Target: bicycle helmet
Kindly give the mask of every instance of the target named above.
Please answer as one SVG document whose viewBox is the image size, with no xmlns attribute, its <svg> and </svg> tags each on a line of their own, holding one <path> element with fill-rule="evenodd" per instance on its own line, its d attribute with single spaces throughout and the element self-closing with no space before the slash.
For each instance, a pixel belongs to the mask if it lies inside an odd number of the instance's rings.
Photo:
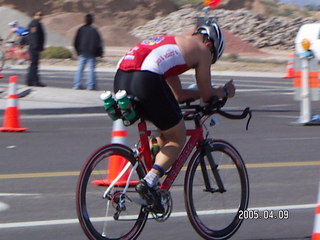
<svg viewBox="0 0 320 240">
<path fill-rule="evenodd" d="M 201 34 L 205 36 L 208 40 L 212 42 L 213 46 L 210 50 L 212 54 L 212 64 L 214 64 L 222 55 L 224 51 L 225 46 L 225 42 L 223 34 L 219 26 L 215 20 L 211 20 L 209 21 L 208 21 L 204 24 L 198 26 L 194 34 Z"/>
<path fill-rule="evenodd" d="M 9 23 L 8 22 L 8 26 L 17 26 L 18 25 L 18 21 L 13 21 Z"/>
</svg>

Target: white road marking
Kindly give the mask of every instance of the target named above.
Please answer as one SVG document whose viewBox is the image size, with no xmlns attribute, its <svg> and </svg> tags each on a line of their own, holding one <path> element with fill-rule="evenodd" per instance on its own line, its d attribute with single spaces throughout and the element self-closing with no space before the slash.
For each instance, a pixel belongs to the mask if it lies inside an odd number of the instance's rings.
<svg viewBox="0 0 320 240">
<path fill-rule="evenodd" d="M 17 197 L 22 196 L 39 196 L 42 194 L 34 193 L 0 193 L 0 197 L 15 197 L 19 196 Z"/>
<path fill-rule="evenodd" d="M 78 219 L 72 218 L 74 219 L 60 219 L 54 220 L 32 221 L 18 222 L 4 223 L 0 223 L 0 229 L 19 228 L 31 227 L 52 226 L 56 225 L 75 224 L 79 224 Z M 314 208 L 318 205 L 316 204 L 303 204 L 299 205 L 290 205 L 276 206 L 260 207 L 250 208 L 250 210 L 256 210 L 260 211 L 271 210 L 295 210 L 310 209 Z M 224 214 L 233 213 L 237 211 L 236 209 L 227 209 L 225 210 L 220 210 L 204 211 L 199 213 L 198 215 L 222 214 Z M 170 217 L 183 217 L 187 216 L 187 212 L 173 212 Z M 96 218 L 92 220 L 94 221 L 100 221 L 107 220 L 110 218 L 106 218 L 102 217 L 100 218 Z"/>
<path fill-rule="evenodd" d="M 298 141 L 313 140 L 320 140 L 320 137 L 292 137 L 288 138 L 265 138 L 265 140 L 270 141 Z"/>
<path fill-rule="evenodd" d="M 6 149 L 12 149 L 17 147 L 15 145 L 11 145 L 6 147 L 8 148 Z"/>
<path fill-rule="evenodd" d="M 291 89 L 284 89 L 276 91 L 270 92 L 273 90 L 269 89 L 261 88 L 261 89 L 256 88 L 248 89 L 250 88 L 246 89 L 245 88 L 243 89 L 236 89 L 236 92 L 266 92 L 272 94 L 270 93 L 276 92 L 278 94 L 282 94 L 291 95 L 296 94 L 292 91 L 291 93 Z M 283 91 L 290 91 L 288 92 L 281 92 Z"/>
<path fill-rule="evenodd" d="M 22 118 L 25 119 L 42 119 L 51 118 L 49 119 L 56 118 L 69 118 L 67 119 L 73 118 L 86 117 L 95 118 L 100 117 L 107 118 L 107 113 L 77 113 L 73 114 L 46 114 L 40 115 L 42 114 L 36 115 L 23 115 Z"/>
<path fill-rule="evenodd" d="M 3 211 L 4 211 L 10 208 L 11 207 L 7 204 L 2 202 L 0 202 L 0 212 Z"/>
<path fill-rule="evenodd" d="M 39 196 L 42 194 L 36 194 L 20 193 L 0 193 L 0 197 L 19 197 L 24 196 L 22 197 L 27 196 Z M 7 204 L 2 202 L 0 202 L 0 212 L 3 211 L 5 211 L 9 209 L 11 207 Z"/>
</svg>

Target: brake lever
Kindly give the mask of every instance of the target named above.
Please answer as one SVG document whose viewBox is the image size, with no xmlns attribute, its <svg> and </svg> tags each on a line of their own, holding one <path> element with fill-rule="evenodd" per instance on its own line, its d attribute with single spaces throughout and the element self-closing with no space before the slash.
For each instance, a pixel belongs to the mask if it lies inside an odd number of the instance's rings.
<svg viewBox="0 0 320 240">
<path fill-rule="evenodd" d="M 246 126 L 246 131 L 248 131 L 248 127 L 251 119 L 252 117 L 252 112 L 248 106 L 243 112 L 243 114 L 244 112 L 246 116 L 249 115 Z"/>
<path fill-rule="evenodd" d="M 248 128 L 252 115 L 252 113 L 249 107 L 248 107 L 243 110 L 243 111 L 240 115 L 236 115 L 228 113 L 219 109 L 215 112 L 229 119 L 243 119 L 247 117 L 249 114 L 249 116 L 246 126 L 246 130 L 248 130 Z"/>
</svg>

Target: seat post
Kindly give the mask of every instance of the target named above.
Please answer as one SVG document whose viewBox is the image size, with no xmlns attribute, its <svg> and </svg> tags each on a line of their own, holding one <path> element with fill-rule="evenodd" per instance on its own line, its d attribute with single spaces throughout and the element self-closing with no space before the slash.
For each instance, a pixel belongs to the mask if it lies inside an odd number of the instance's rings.
<svg viewBox="0 0 320 240">
<path fill-rule="evenodd" d="M 149 134 L 148 133 L 146 121 L 144 119 L 140 119 L 142 120 L 138 123 L 138 128 L 141 144 L 143 155 L 143 156 L 147 170 L 149 171 L 151 168 L 153 164 L 151 157 L 151 153 L 149 143 L 149 137 L 148 139 Z"/>
</svg>

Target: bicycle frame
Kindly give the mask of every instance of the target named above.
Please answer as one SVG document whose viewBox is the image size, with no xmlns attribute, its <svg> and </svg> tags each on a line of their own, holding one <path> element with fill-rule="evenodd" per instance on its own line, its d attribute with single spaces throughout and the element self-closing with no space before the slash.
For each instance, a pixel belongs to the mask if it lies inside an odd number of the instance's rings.
<svg viewBox="0 0 320 240">
<path fill-rule="evenodd" d="M 249 114 L 247 128 L 251 117 L 251 112 L 248 107 L 239 115 L 228 113 L 220 110 L 225 101 L 202 107 L 198 105 L 187 105 L 184 109 L 183 117 L 185 121 L 193 121 L 194 125 L 186 131 L 187 140 L 181 152 L 162 181 L 160 188 L 161 200 L 164 209 L 163 213 L 155 211 L 154 206 L 132 189 L 145 174 L 152 169 L 154 162 L 151 152 L 150 141 L 155 134 L 155 130 L 148 129 L 146 121 L 142 119 L 137 125 L 139 136 L 138 143 L 132 148 L 122 144 L 108 144 L 98 149 L 88 160 L 80 175 L 77 191 L 77 205 L 78 217 L 85 233 L 91 239 L 136 239 L 143 229 L 150 213 L 152 218 L 159 222 L 166 221 L 172 212 L 173 206 L 170 190 L 182 168 L 187 164 L 184 186 L 184 196 L 187 214 L 192 225 L 196 232 L 205 239 L 227 239 L 237 231 L 243 221 L 239 217 L 239 211 L 247 210 L 249 195 L 249 184 L 248 177 L 244 162 L 237 150 L 228 142 L 221 140 L 215 140 L 208 137 L 205 121 L 213 114 L 219 114 L 230 119 L 244 119 Z M 110 181 L 98 184 L 100 177 L 105 175 L 105 167 L 111 156 L 118 156 L 125 158 L 125 165 L 119 173 L 117 169 L 116 176 Z M 211 213 L 227 211 L 229 209 L 239 209 L 228 216 L 221 216 Z M 208 215 L 201 217 L 203 212 L 210 206 L 210 216 L 208 220 Z M 102 224 L 94 224 L 97 218 L 104 220 Z M 94 209 L 95 204 L 102 207 L 102 211 Z M 233 195 L 240 200 L 231 197 L 232 201 L 223 201 Z M 223 164 L 232 166 L 224 169 Z M 125 227 L 119 227 L 115 230 L 114 225 Z M 92 194 L 96 191 L 97 198 Z M 92 200 L 92 205 L 86 203 Z M 218 222 L 217 226 L 211 222 Z M 102 188 L 94 186 L 99 184 Z M 106 224 L 111 220 L 112 224 Z"/>
<path fill-rule="evenodd" d="M 190 137 L 186 143 L 182 151 L 173 165 L 160 187 L 162 189 L 169 190 L 184 165 L 188 159 L 191 152 L 196 147 L 198 143 L 204 141 L 203 134 L 203 129 L 201 124 L 194 129 L 187 129 L 186 135 Z M 149 144 L 149 138 L 154 130 L 147 130 L 147 124 L 145 120 L 141 120 L 138 124 L 138 128 L 141 145 L 138 151 L 138 158 L 140 163 L 145 165 L 148 172 L 152 168 L 153 162 L 151 156 L 151 152 Z M 130 167 L 130 163 L 127 163 L 122 170 L 118 175 L 107 188 L 103 195 L 103 198 L 107 198 L 111 190 L 116 184 L 119 179 L 128 171 Z M 123 191 L 124 194 L 130 185 L 131 177 L 132 173 L 137 166 L 138 161 L 131 169 L 126 185 Z"/>
<path fill-rule="evenodd" d="M 3 53 L 5 60 L 23 60 L 27 61 L 31 59 L 30 58 L 29 53 L 27 49 L 24 49 L 25 46 L 22 46 L 22 48 L 18 47 L 21 46 L 13 41 L 8 43 L 11 45 L 6 45 L 2 42 L 1 44 L 0 42 L 1 48 L 2 49 L 0 49 Z"/>
<path fill-rule="evenodd" d="M 188 159 L 193 149 L 205 140 L 203 134 L 203 130 L 202 123 L 200 123 L 200 119 L 195 121 L 195 129 L 186 129 L 186 135 L 190 137 L 187 141 L 177 159 L 173 164 L 169 172 L 160 187 L 160 188 L 165 190 L 169 190 L 180 172 L 182 168 Z M 153 162 L 151 158 L 151 152 L 149 144 L 149 138 L 154 131 L 147 129 L 146 121 L 142 119 L 138 124 L 139 137 L 141 145 L 137 151 L 137 155 L 139 163 L 144 165 L 147 171 L 148 171 L 152 168 Z M 205 180 L 206 187 L 206 191 L 213 192 L 219 191 L 224 193 L 225 189 L 218 173 L 214 170 L 213 173 L 217 182 L 218 190 L 213 189 L 209 186 L 208 182 L 207 175 L 204 170 L 206 166 L 202 166 L 202 170 Z M 232 115 L 222 111 L 215 111 L 225 117 L 232 119 L 242 119 L 249 115 L 249 118 L 247 124 L 246 129 L 248 129 L 249 122 L 251 118 L 251 111 L 247 107 L 241 115 Z M 127 168 L 119 173 L 118 177 L 113 181 L 105 192 L 104 197 L 108 195 L 111 189 L 116 185 L 117 179 L 123 176 L 126 171 L 126 169 L 129 170 L 130 162 L 124 167 Z M 213 158 L 208 154 L 209 158 L 208 159 L 212 169 L 217 169 Z M 130 185 L 130 178 L 128 178 L 124 193 Z M 209 149 L 205 148 L 203 149 L 206 151 Z M 135 169 L 131 169 L 131 174 L 133 170 Z M 133 167 L 136 168 L 137 164 Z"/>
<path fill-rule="evenodd" d="M 197 146 L 198 143 L 204 140 L 203 135 L 203 129 L 201 125 L 193 129 L 188 129 L 186 133 L 190 138 L 187 141 L 183 149 L 177 159 L 172 166 L 171 170 L 167 175 L 160 187 L 162 189 L 169 190 L 188 158 L 193 149 Z M 147 129 L 147 125 L 145 121 L 141 121 L 138 125 L 139 134 L 140 134 L 141 147 L 140 151 L 143 159 L 146 166 L 147 170 L 151 170 L 152 164 L 151 153 L 149 145 L 148 137 L 151 136 L 152 131 Z M 140 159 L 141 161 L 141 156 Z"/>
</svg>

